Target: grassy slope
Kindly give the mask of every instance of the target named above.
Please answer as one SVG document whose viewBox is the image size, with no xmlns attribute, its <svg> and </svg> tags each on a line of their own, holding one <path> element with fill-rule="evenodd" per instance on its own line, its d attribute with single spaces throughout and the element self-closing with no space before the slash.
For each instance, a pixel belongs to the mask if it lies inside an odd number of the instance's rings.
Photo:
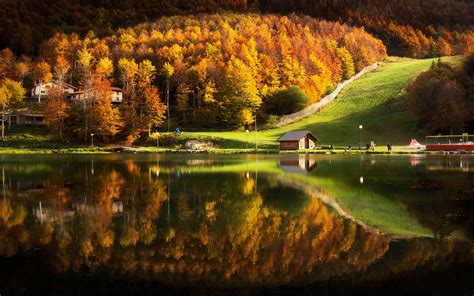
<svg viewBox="0 0 474 296">
<path fill-rule="evenodd" d="M 366 143 L 372 140 L 380 145 L 384 145 L 390 142 L 395 145 L 405 145 L 409 143 L 411 137 L 417 137 L 422 139 L 422 135 L 414 129 L 415 121 L 413 117 L 407 110 L 406 102 L 403 97 L 397 96 L 410 81 L 419 73 L 428 68 L 435 59 L 427 59 L 423 60 L 413 60 L 391 61 L 384 63 L 376 70 L 354 82 L 342 92 L 330 106 L 318 113 L 286 126 L 279 128 L 262 131 L 258 133 L 258 139 L 262 148 L 274 148 L 277 144 L 276 140 L 284 133 L 291 130 L 309 130 L 316 134 L 323 144 L 350 145 L 356 146 L 359 141 L 359 125 L 363 124 L 362 142 Z M 251 147 L 255 142 L 255 133 L 234 132 L 222 132 L 192 133 L 201 136 L 210 136 L 224 139 L 220 148 L 245 148 L 247 141 Z M 460 57 L 446 57 L 443 61 L 454 63 L 459 61 Z"/>
</svg>

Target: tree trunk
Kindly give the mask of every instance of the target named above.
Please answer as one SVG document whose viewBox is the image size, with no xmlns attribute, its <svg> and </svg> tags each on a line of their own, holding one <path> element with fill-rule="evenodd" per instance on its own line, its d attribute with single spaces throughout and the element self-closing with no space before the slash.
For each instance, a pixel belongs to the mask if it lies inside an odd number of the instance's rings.
<svg viewBox="0 0 474 296">
<path fill-rule="evenodd" d="M 62 122 L 61 117 L 58 111 L 57 117 L 58 123 L 59 133 L 59 137 L 61 142 L 63 141 L 62 132 Z"/>
<path fill-rule="evenodd" d="M 41 103 L 41 101 L 42 87 L 43 83 L 41 79 L 39 85 L 38 103 Z"/>
<path fill-rule="evenodd" d="M 258 151 L 258 141 L 257 134 L 258 136 L 257 123 L 257 115 L 255 112 L 255 143 L 256 151 Z"/>
<path fill-rule="evenodd" d="M 88 135 L 88 124 L 89 119 L 87 109 L 87 105 L 85 97 L 84 99 L 85 103 L 84 104 L 85 122 L 85 136 L 84 140 L 86 144 L 87 143 Z"/>
<path fill-rule="evenodd" d="M 166 84 L 166 96 L 167 110 L 168 126 L 168 132 L 170 132 L 170 112 L 169 95 L 169 79 L 167 79 Z"/>
<path fill-rule="evenodd" d="M 193 120 L 195 123 L 196 115 L 196 106 L 195 101 L 196 91 L 194 88 L 193 93 L 193 97 L 192 95 L 193 101 L 192 100 L 193 109 Z"/>
<path fill-rule="evenodd" d="M 5 139 L 4 134 L 5 126 L 4 122 L 5 116 L 5 108 L 3 105 L 2 112 L 2 141 L 6 140 Z"/>
</svg>

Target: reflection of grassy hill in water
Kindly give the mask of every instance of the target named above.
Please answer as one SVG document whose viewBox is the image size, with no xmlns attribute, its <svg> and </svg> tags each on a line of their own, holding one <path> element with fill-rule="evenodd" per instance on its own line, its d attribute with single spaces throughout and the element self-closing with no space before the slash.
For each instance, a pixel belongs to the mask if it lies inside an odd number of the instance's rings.
<svg viewBox="0 0 474 296">
<path fill-rule="evenodd" d="M 302 213 L 306 207 L 310 204 L 310 196 L 305 192 L 296 188 L 289 187 L 285 186 L 279 186 L 277 187 L 271 187 L 265 190 L 262 194 L 264 198 L 264 205 L 273 209 L 279 212 L 285 212 L 291 215 L 296 216 Z"/>
<path fill-rule="evenodd" d="M 315 189 L 320 189 L 322 194 L 325 194 L 334 200 L 344 212 L 351 216 L 356 220 L 361 221 L 380 230 L 385 233 L 401 237 L 433 237 L 432 231 L 421 226 L 416 219 L 409 214 L 399 202 L 372 190 L 367 186 L 358 187 L 346 184 L 338 179 L 338 181 L 324 177 L 294 174 L 284 174 L 285 178 L 289 178 L 298 182 L 304 188 L 305 185 L 309 185 Z M 253 160 L 247 162 L 233 163 L 226 165 L 186 167 L 186 171 L 195 173 L 202 172 L 209 172 L 218 173 L 231 172 L 235 173 L 240 172 L 244 173 L 249 172 L 253 175 L 258 168 L 258 174 L 267 173 L 282 173 L 274 159 L 265 159 Z M 291 202 L 292 195 L 286 197 L 291 199 L 285 202 Z"/>
<path fill-rule="evenodd" d="M 382 232 L 403 237 L 417 236 L 432 237 L 433 235 L 432 231 L 421 226 L 415 218 L 410 215 L 404 208 L 403 205 L 365 187 L 355 188 L 330 179 L 323 179 L 315 177 L 308 177 L 305 181 L 315 185 L 335 199 L 340 206 L 351 215 L 381 230 Z"/>
</svg>

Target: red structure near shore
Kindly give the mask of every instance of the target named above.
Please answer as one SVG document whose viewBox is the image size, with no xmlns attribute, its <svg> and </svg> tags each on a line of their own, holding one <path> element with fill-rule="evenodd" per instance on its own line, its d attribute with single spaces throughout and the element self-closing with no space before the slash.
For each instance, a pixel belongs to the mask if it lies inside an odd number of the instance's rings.
<svg viewBox="0 0 474 296">
<path fill-rule="evenodd" d="M 466 133 L 461 135 L 450 135 L 428 136 L 426 138 L 426 150 L 429 151 L 474 151 L 474 135 L 470 135 Z"/>
<path fill-rule="evenodd" d="M 426 150 L 429 151 L 474 151 L 474 144 L 434 144 L 430 145 L 426 145 Z"/>
</svg>

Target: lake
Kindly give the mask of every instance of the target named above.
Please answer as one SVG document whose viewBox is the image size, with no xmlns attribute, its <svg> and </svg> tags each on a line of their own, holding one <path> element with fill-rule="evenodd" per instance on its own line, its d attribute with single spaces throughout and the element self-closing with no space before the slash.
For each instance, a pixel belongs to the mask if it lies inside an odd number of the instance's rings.
<svg viewBox="0 0 474 296">
<path fill-rule="evenodd" d="M 470 295 L 474 292 L 474 156 L 384 155 L 185 155 L 113 154 L 104 155 L 0 155 L 2 182 L 0 201 L 0 295 L 29 295 L 182 294 L 302 294 L 397 294 L 416 293 Z"/>
</svg>

